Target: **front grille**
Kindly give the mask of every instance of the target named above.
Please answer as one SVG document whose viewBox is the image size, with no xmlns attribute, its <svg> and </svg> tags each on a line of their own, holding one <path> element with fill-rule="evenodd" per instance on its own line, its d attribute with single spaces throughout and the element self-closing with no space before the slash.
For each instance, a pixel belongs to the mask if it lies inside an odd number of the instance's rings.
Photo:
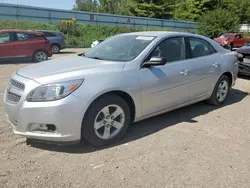
<svg viewBox="0 0 250 188">
<path fill-rule="evenodd" d="M 21 96 L 18 95 L 11 92 L 9 92 L 8 91 L 7 96 L 8 101 L 15 103 L 19 102 L 19 101 L 21 97 Z"/>
<path fill-rule="evenodd" d="M 250 66 L 245 64 L 241 64 L 240 62 L 239 67 L 241 69 L 250 70 Z"/>
<path fill-rule="evenodd" d="M 10 85 L 13 86 L 13 87 L 23 91 L 25 89 L 25 85 L 24 84 L 17 81 L 13 79 L 10 80 Z"/>
</svg>

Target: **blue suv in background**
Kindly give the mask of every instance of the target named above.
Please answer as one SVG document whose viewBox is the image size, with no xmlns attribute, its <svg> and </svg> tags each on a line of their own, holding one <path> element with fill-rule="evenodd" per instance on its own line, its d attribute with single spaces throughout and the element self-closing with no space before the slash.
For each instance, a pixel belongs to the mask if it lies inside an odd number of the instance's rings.
<svg viewBox="0 0 250 188">
<path fill-rule="evenodd" d="M 62 49 L 66 48 L 66 45 L 63 34 L 60 32 L 55 31 L 41 30 L 36 30 L 36 31 L 44 33 L 45 36 L 50 42 L 52 50 L 53 53 L 55 54 L 59 53 Z"/>
</svg>

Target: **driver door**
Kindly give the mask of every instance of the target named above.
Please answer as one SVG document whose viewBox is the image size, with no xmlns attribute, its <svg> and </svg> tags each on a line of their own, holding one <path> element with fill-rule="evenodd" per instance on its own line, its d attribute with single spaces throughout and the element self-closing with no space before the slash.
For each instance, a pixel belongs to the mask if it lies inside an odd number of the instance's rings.
<svg viewBox="0 0 250 188">
<path fill-rule="evenodd" d="M 5 32 L 7 33 L 2 33 L 4 32 L 0 33 L 0 59 L 4 58 L 4 59 L 6 58 L 10 58 L 14 56 L 15 54 L 13 52 L 12 48 L 11 33 Z"/>
<path fill-rule="evenodd" d="M 237 34 L 235 37 L 235 39 L 236 39 L 234 43 L 234 47 L 241 47 L 245 42 L 245 41 L 242 36 L 241 34 Z"/>
<path fill-rule="evenodd" d="M 142 96 L 142 115 L 144 116 L 177 106 L 189 102 L 189 89 L 191 80 L 189 74 L 189 63 L 185 59 L 185 42 L 183 37 L 175 37 L 163 40 L 152 52 L 146 59 L 147 62 L 152 57 L 158 56 L 166 58 L 166 64 L 160 66 L 142 67 L 140 71 L 141 86 Z"/>
</svg>

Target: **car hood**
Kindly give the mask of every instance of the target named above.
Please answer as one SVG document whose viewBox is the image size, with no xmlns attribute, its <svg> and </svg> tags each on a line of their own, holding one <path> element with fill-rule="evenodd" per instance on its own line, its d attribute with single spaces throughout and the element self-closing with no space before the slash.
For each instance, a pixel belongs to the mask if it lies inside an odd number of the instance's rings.
<svg viewBox="0 0 250 188">
<path fill-rule="evenodd" d="M 118 71 L 122 70 L 124 66 L 124 62 L 118 62 L 92 59 L 84 57 L 77 56 L 73 57 L 62 58 L 43 62 L 22 68 L 17 71 L 18 75 L 34 80 L 39 83 L 43 84 L 50 83 L 54 83 L 60 81 L 66 81 L 76 79 L 83 78 L 87 75 L 96 73 L 105 72 Z"/>
</svg>

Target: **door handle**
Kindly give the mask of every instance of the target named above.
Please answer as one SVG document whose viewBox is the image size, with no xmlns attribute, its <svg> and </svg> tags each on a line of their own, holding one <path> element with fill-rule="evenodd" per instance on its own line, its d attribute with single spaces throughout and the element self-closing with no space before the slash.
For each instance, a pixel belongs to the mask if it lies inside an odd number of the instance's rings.
<svg viewBox="0 0 250 188">
<path fill-rule="evenodd" d="M 218 67 L 218 63 L 214 63 L 212 66 L 216 68 Z"/>
<path fill-rule="evenodd" d="M 180 75 L 184 75 L 184 76 L 188 75 L 189 71 L 190 70 L 184 70 L 180 72 Z"/>
</svg>

